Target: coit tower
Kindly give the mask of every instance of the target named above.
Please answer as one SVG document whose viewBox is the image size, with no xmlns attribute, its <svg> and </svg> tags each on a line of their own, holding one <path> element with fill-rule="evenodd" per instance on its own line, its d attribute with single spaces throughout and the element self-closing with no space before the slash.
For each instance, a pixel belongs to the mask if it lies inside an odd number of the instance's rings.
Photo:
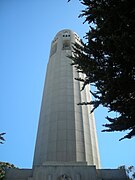
<svg viewBox="0 0 135 180">
<path fill-rule="evenodd" d="M 47 68 L 45 83 L 43 93 L 39 122 L 35 150 L 33 165 L 34 167 L 46 164 L 57 164 L 61 163 L 68 164 L 74 164 L 83 163 L 89 165 L 94 165 L 98 168 L 100 167 L 100 163 L 95 124 L 93 113 L 90 113 L 92 107 L 88 106 L 82 106 L 76 105 L 80 102 L 89 102 L 91 99 L 88 86 L 82 91 L 80 91 L 82 87 L 82 83 L 74 78 L 84 78 L 84 74 L 78 73 L 75 68 L 75 67 L 71 65 L 72 61 L 69 57 L 72 53 L 72 43 L 76 42 L 80 44 L 80 39 L 76 33 L 70 30 L 66 29 L 57 33 L 51 44 L 51 48 L 49 60 Z"/>
</svg>

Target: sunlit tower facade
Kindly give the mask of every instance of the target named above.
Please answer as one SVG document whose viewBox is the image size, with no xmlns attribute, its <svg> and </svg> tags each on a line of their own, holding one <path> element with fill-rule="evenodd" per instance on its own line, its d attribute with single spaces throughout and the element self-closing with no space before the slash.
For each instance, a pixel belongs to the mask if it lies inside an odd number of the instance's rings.
<svg viewBox="0 0 135 180">
<path fill-rule="evenodd" d="M 57 33 L 51 45 L 51 49 L 47 69 L 43 93 L 37 136 L 32 169 L 7 169 L 4 180 L 91 180 L 127 180 L 127 179 L 124 169 L 100 169 L 100 162 L 96 130 L 94 116 L 91 112 L 91 106 L 79 106 L 78 103 L 91 101 L 89 86 L 88 86 L 82 91 L 80 91 L 83 84 L 79 81 L 75 80 L 75 78 L 84 78 L 84 74 L 77 72 L 74 66 L 71 66 L 72 61 L 69 57 L 72 53 L 72 43 L 76 43 L 80 44 L 80 39 L 76 33 L 70 30 L 66 29 Z"/>
<path fill-rule="evenodd" d="M 41 165 L 48 163 L 59 163 L 64 162 L 72 164 L 73 163 L 84 163 L 90 165 L 94 165 L 98 168 L 100 167 L 100 163 L 95 122 L 93 114 L 94 113 L 90 114 L 91 108 L 90 106 L 82 106 L 76 105 L 80 102 L 89 102 L 91 99 L 88 85 L 81 93 L 82 83 L 74 79 L 79 77 L 83 78 L 85 74 L 79 74 L 73 65 L 71 67 L 72 60 L 68 57 L 72 52 L 72 43 L 76 42 L 80 44 L 80 39 L 76 33 L 70 30 L 62 30 L 57 34 L 52 42 L 51 47 L 50 55 L 47 70 L 45 84 L 43 94 L 40 116 L 36 143 L 34 160 L 33 164 L 34 166 Z"/>
</svg>

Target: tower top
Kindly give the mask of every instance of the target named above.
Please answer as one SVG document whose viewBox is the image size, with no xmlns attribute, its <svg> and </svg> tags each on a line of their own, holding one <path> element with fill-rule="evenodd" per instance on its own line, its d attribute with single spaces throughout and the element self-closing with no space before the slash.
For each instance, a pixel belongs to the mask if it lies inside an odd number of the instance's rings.
<svg viewBox="0 0 135 180">
<path fill-rule="evenodd" d="M 75 42 L 79 44 L 81 43 L 79 36 L 73 31 L 68 29 L 64 29 L 64 30 L 59 31 L 56 35 L 52 41 L 51 46 L 50 57 L 55 54 L 56 54 L 56 51 L 61 54 L 62 52 L 67 53 L 69 54 L 67 55 L 72 55 L 68 53 L 70 53 L 71 53 L 72 49 L 72 43 L 76 43 Z M 60 51 L 62 50 L 67 50 L 65 51 Z M 67 51 L 68 49 L 68 52 Z"/>
<path fill-rule="evenodd" d="M 77 33 L 69 29 L 64 29 L 60 31 L 56 34 L 56 36 L 60 34 L 67 33 L 75 34 L 79 37 Z"/>
<path fill-rule="evenodd" d="M 64 29 L 60 31 L 56 34 L 56 35 L 53 40 L 53 42 L 58 39 L 58 37 L 62 36 L 64 38 L 70 37 L 71 36 L 76 37 L 74 38 L 80 41 L 80 39 L 77 33 L 69 29 Z"/>
</svg>

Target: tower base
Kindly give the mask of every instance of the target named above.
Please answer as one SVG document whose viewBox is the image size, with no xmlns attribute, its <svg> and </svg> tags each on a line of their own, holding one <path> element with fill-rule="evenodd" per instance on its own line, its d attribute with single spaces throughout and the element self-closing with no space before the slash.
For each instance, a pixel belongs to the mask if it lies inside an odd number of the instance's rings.
<svg viewBox="0 0 135 180">
<path fill-rule="evenodd" d="M 64 164 L 58 165 L 54 164 L 48 165 L 46 163 L 46 165 L 34 167 L 33 169 L 9 169 L 6 173 L 5 180 L 111 180 L 127 180 L 127 177 L 125 171 L 122 169 L 96 169 L 96 167 L 94 166 L 89 166 L 84 164 L 72 165 Z"/>
</svg>

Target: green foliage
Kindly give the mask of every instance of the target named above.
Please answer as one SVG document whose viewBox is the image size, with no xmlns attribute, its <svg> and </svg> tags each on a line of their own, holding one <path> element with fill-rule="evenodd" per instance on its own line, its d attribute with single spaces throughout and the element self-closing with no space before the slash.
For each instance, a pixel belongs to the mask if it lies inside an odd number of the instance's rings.
<svg viewBox="0 0 135 180">
<path fill-rule="evenodd" d="M 3 141 L 5 141 L 5 138 L 4 140 L 3 135 L 7 134 L 5 133 L 0 133 L 0 144 L 3 144 Z"/>
<path fill-rule="evenodd" d="M 118 169 L 124 169 L 126 172 L 128 180 L 135 180 L 135 167 L 133 166 L 126 167 L 125 165 L 118 167 Z"/>
<path fill-rule="evenodd" d="M 103 131 L 113 132 L 111 131 L 122 131 L 129 130 L 128 134 L 119 140 L 126 138 L 132 138 L 135 134 L 135 112 L 134 114 L 135 106 L 135 8 L 135 4 L 133 0 L 82 0 L 81 2 L 86 8 L 82 12 L 81 17 L 85 17 L 85 22 L 89 23 L 89 31 L 87 32 L 85 37 L 87 42 L 86 43 L 82 42 L 82 46 L 75 44 L 73 47 L 73 51 L 74 53 L 72 57 L 73 61 L 73 65 L 75 65 L 78 71 L 86 74 L 86 79 L 78 79 L 84 82 L 83 89 L 87 84 L 92 84 L 96 86 L 96 90 L 92 93 L 95 98 L 95 100 L 91 102 L 82 102 L 82 104 L 93 104 L 94 109 L 101 105 L 108 108 L 108 112 L 117 112 L 118 116 L 113 118 L 107 117 L 106 118 L 109 122 L 109 123 L 102 125 L 107 128 Z"/>
<path fill-rule="evenodd" d="M 3 180 L 5 176 L 6 170 L 10 168 L 14 168 L 16 167 L 12 164 L 5 162 L 0 162 L 0 180 Z"/>
</svg>

